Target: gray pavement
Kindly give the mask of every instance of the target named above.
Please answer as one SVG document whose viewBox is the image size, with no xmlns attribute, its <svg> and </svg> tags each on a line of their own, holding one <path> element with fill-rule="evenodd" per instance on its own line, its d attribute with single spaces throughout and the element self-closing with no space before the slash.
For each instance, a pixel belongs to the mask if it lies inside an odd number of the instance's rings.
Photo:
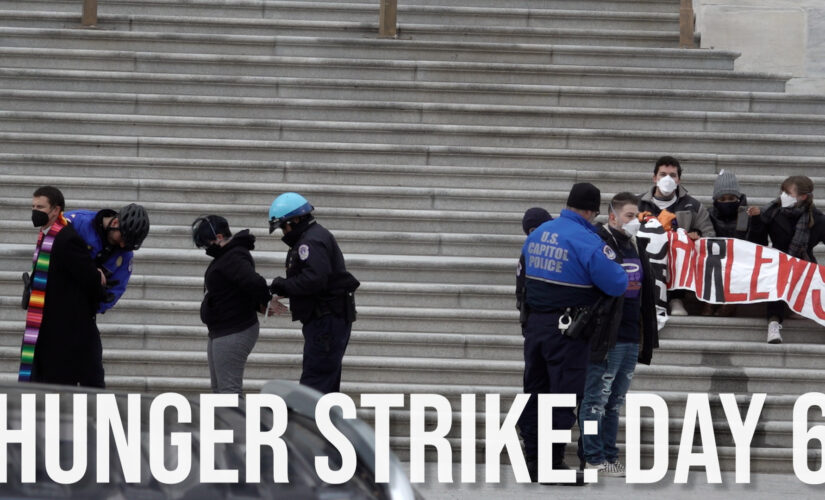
<svg viewBox="0 0 825 500">
<path fill-rule="evenodd" d="M 728 499 L 771 500 L 786 498 L 795 500 L 806 499 L 822 499 L 825 494 L 822 485 L 817 486 L 803 484 L 794 474 L 751 474 L 751 484 L 736 484 L 734 473 L 722 473 L 722 484 L 707 485 L 704 471 L 692 471 L 687 484 L 674 484 L 673 470 L 661 482 L 654 484 L 628 484 L 621 478 L 600 478 L 600 482 L 581 487 L 549 486 L 530 484 L 520 484 L 516 482 L 509 466 L 502 467 L 501 484 L 484 484 L 484 468 L 480 465 L 477 470 L 477 482 L 473 484 L 441 484 L 436 481 L 437 473 L 435 464 L 428 464 L 426 471 L 427 483 L 414 485 L 426 500 L 486 500 L 515 498 L 520 499 L 622 499 L 689 499 L 693 500 Z M 456 466 L 453 473 L 454 480 L 460 480 L 460 469 Z"/>
</svg>

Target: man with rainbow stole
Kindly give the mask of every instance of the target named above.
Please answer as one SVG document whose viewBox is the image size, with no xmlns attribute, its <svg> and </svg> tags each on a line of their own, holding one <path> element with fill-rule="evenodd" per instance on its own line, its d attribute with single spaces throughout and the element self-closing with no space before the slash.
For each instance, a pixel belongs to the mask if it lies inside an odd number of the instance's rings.
<svg viewBox="0 0 825 500">
<path fill-rule="evenodd" d="M 95 322 L 96 310 L 105 293 L 106 278 L 89 255 L 86 244 L 64 217 L 65 198 L 58 188 L 45 186 L 34 190 L 32 204 L 32 223 L 40 229 L 33 257 L 31 292 L 28 301 L 25 330 L 21 350 L 19 381 L 102 387 L 102 348 Z"/>
</svg>

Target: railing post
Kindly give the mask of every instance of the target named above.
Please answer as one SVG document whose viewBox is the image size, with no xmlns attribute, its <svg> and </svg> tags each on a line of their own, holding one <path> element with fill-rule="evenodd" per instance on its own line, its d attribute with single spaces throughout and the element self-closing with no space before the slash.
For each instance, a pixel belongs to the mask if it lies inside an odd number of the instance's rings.
<svg viewBox="0 0 825 500">
<path fill-rule="evenodd" d="M 83 27 L 89 27 L 96 26 L 97 22 L 97 0 L 84 0 L 83 5 L 82 19 L 81 22 Z"/>
<path fill-rule="evenodd" d="M 379 25 L 379 37 L 389 38 L 393 38 L 397 36 L 397 0 L 380 0 Z"/>
<path fill-rule="evenodd" d="M 680 39 L 679 44 L 680 48 L 695 48 L 694 39 L 694 34 L 695 24 L 692 0 L 681 0 L 680 9 L 679 26 L 680 24 Z"/>
</svg>

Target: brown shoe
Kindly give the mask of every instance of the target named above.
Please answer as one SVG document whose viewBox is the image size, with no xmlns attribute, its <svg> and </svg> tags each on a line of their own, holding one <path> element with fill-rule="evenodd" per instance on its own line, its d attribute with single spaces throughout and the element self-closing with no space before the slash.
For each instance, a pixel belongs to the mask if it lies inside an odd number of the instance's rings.
<svg viewBox="0 0 825 500">
<path fill-rule="evenodd" d="M 735 304 L 724 304 L 715 311 L 715 316 L 720 317 L 731 317 L 736 315 L 736 309 L 737 309 Z"/>
</svg>

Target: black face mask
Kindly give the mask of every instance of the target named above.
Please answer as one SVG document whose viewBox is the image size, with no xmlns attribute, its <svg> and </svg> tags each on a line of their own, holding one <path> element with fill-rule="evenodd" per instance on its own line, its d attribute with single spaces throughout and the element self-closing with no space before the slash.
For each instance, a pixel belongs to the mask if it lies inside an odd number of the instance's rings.
<svg viewBox="0 0 825 500">
<path fill-rule="evenodd" d="M 46 225 L 49 221 L 49 217 L 48 213 L 38 210 L 32 210 L 32 221 L 34 227 L 42 227 Z"/>
<path fill-rule="evenodd" d="M 218 257 L 221 254 L 222 248 L 219 244 L 215 243 L 208 245 L 205 250 L 206 255 L 210 256 L 214 258 Z"/>
<path fill-rule="evenodd" d="M 740 205 L 740 201 L 730 202 L 724 202 L 714 201 L 714 205 L 720 217 L 724 219 L 730 219 L 736 216 Z"/>
</svg>

